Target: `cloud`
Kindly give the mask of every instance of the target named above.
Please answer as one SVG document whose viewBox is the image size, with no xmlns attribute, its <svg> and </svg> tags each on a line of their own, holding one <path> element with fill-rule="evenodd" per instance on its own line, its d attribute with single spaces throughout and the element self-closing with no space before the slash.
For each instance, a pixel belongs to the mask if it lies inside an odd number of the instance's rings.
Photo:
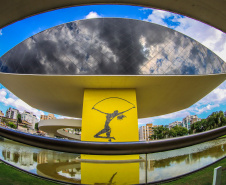
<svg viewBox="0 0 226 185">
<path fill-rule="evenodd" d="M 85 16 L 86 19 L 98 18 L 102 17 L 95 12 L 91 11 L 88 15 Z"/>
<path fill-rule="evenodd" d="M 162 25 L 176 30 L 190 37 L 199 42 L 217 54 L 221 58 L 226 62 L 226 34 L 208 25 L 190 18 L 176 14 L 160 10 L 155 10 L 149 11 L 146 9 L 139 9 L 145 13 L 148 17 L 143 21 L 147 21 Z M 192 114 L 196 114 L 198 115 L 210 111 L 214 108 L 218 107 L 222 104 L 226 104 L 226 82 L 222 84 L 202 99 L 198 102 L 192 106 L 187 109 L 183 110 L 173 113 L 165 115 L 152 118 L 148 118 L 138 121 L 141 123 L 145 123 L 146 120 L 151 121 L 161 119 L 177 119 Z M 147 12 L 151 13 L 148 16 L 147 14 Z"/>
<path fill-rule="evenodd" d="M 153 11 L 153 9 L 151 8 L 141 8 L 138 10 L 143 11 Z"/>
<path fill-rule="evenodd" d="M 198 114 L 198 115 L 202 113 L 210 110 L 216 107 L 219 107 L 221 105 L 217 104 L 212 104 L 214 105 L 209 104 L 208 105 L 202 108 L 197 108 L 196 110 L 196 114 Z"/>
<path fill-rule="evenodd" d="M 172 113 L 160 116 L 156 117 L 158 118 L 169 119 L 182 118 L 187 116 L 191 114 L 190 113 L 189 111 L 185 109 L 186 110 L 183 110 Z"/>
<path fill-rule="evenodd" d="M 199 102 L 202 104 L 207 104 L 216 103 L 214 104 L 226 103 L 226 89 L 218 88 L 215 89 L 209 94 L 201 100 Z"/>
<path fill-rule="evenodd" d="M 2 32 L 2 29 L 0 29 L 0 37 L 3 33 Z"/>
<path fill-rule="evenodd" d="M 55 115 L 57 119 L 70 119 L 81 120 L 81 118 L 77 118 L 65 116 L 59 115 Z"/>
<path fill-rule="evenodd" d="M 157 10 L 153 9 L 153 11 L 148 15 L 146 19 L 143 20 L 148 21 L 172 28 L 196 40 L 201 43 L 208 48 L 213 51 L 220 57 L 225 61 L 226 61 L 226 34 L 206 24 L 187 17 L 172 13 L 161 10 Z"/>
<path fill-rule="evenodd" d="M 160 116 L 153 117 L 151 118 L 147 118 L 139 119 L 138 122 L 139 125 L 148 123 L 152 123 L 156 121 L 158 121 L 158 125 L 164 125 L 166 124 L 165 120 L 171 119 L 169 120 L 175 120 L 175 119 L 179 121 L 183 119 L 185 117 L 189 115 L 191 115 L 191 113 L 186 109 L 172 113 Z M 159 121 L 160 120 L 162 121 Z"/>
<path fill-rule="evenodd" d="M 220 57 L 225 61 L 226 61 L 226 34 L 220 31 L 201 22 L 194 20 L 190 18 L 184 17 L 180 17 L 182 18 L 174 19 L 174 21 L 179 21 L 179 26 L 175 27 L 175 31 L 176 30 L 196 40 L 201 43 L 208 48 L 213 51 Z"/>
<path fill-rule="evenodd" d="M 2 100 L 7 94 L 5 89 L 0 89 L 0 100 Z"/>
<path fill-rule="evenodd" d="M 138 121 L 138 125 L 149 123 L 152 123 L 153 122 L 155 118 L 142 118 L 144 119 L 139 119 Z"/>
<path fill-rule="evenodd" d="M 146 21 L 147 21 L 158 24 L 168 27 L 167 23 L 164 21 L 167 17 L 168 18 L 172 16 L 172 13 L 160 10 L 153 10 L 153 12 L 152 13 L 148 15 L 147 19 L 143 19 Z"/>
<path fill-rule="evenodd" d="M 19 110 L 21 114 L 24 110 L 25 110 L 29 112 L 33 112 L 37 117 L 39 120 L 40 115 L 43 115 L 44 113 L 44 112 L 34 108 L 29 105 L 20 99 L 16 97 L 16 96 L 6 89 L 5 88 L 1 88 L 3 89 L 0 89 L 0 102 L 4 103 L 5 105 L 9 107 L 13 107 Z"/>
</svg>

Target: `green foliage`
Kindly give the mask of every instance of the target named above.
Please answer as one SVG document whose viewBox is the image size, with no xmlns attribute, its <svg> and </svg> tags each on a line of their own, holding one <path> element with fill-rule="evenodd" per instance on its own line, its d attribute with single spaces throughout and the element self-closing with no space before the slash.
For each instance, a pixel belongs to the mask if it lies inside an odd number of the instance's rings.
<svg viewBox="0 0 226 185">
<path fill-rule="evenodd" d="M 193 130 L 189 129 L 188 132 L 189 134 L 193 134 Z"/>
<path fill-rule="evenodd" d="M 159 126 L 157 127 L 153 127 L 152 130 L 153 128 L 153 133 L 154 133 L 151 137 L 151 139 L 162 139 L 167 138 L 167 137 L 169 134 L 169 129 L 167 127 L 163 126 Z"/>
<path fill-rule="evenodd" d="M 213 180 L 213 176 L 214 168 L 221 166 L 224 168 L 226 165 L 226 158 L 225 158 L 220 161 L 204 169 L 200 170 L 199 171 L 186 176 L 181 178 L 181 179 L 176 180 L 168 183 L 164 183 L 161 185 L 212 185 Z M 224 170 L 223 172 L 222 170 L 221 183 L 222 185 L 225 184 L 226 184 L 226 170 Z"/>
<path fill-rule="evenodd" d="M 21 116 L 21 114 L 19 112 L 17 115 L 17 123 L 16 128 L 18 128 L 19 123 L 22 123 Z"/>
<path fill-rule="evenodd" d="M 214 112 L 205 119 L 200 120 L 202 121 L 195 122 L 195 123 L 191 125 L 191 128 L 192 132 L 198 133 L 201 132 L 206 131 L 223 126 L 225 126 L 226 124 L 226 116 L 225 116 L 226 114 L 222 111 L 218 111 Z"/>
<path fill-rule="evenodd" d="M 169 137 L 174 137 L 186 135 L 188 134 L 188 132 L 187 128 L 180 126 L 176 126 L 170 129 L 164 126 L 159 126 L 157 127 L 153 127 L 153 132 L 154 134 L 149 138 L 154 139 L 163 139 Z"/>
<path fill-rule="evenodd" d="M 21 114 L 19 112 L 17 115 L 17 121 L 18 123 L 22 123 L 21 116 Z"/>
<path fill-rule="evenodd" d="M 18 127 L 13 123 L 11 122 L 8 122 L 7 125 L 8 126 L 15 129 Z"/>
<path fill-rule="evenodd" d="M 203 119 L 200 121 L 198 121 L 193 124 L 191 124 L 191 126 L 190 130 L 187 130 L 187 128 L 180 126 L 177 125 L 169 130 L 168 128 L 164 126 L 155 127 L 151 128 L 153 129 L 153 136 L 152 134 L 150 138 L 153 139 L 163 139 L 169 137 L 175 137 L 187 135 L 189 132 L 189 134 L 198 133 L 205 131 L 206 131 L 226 125 L 226 112 L 221 111 L 217 111 L 215 112 L 214 112 L 205 119 Z"/>
<path fill-rule="evenodd" d="M 170 137 L 174 137 L 186 135 L 188 134 L 188 132 L 187 128 L 180 126 L 177 125 L 175 126 L 174 127 L 170 129 L 169 134 Z"/>
<path fill-rule="evenodd" d="M 40 123 L 36 122 L 38 123 L 35 123 L 35 130 L 39 130 L 38 125 Z"/>
<path fill-rule="evenodd" d="M 18 170 L 17 169 L 7 165 L 3 163 L 1 163 L 0 166 L 0 184 L 3 185 L 57 185 L 58 183 L 51 182 L 44 179 L 38 178 L 29 174 L 22 172 Z"/>
</svg>

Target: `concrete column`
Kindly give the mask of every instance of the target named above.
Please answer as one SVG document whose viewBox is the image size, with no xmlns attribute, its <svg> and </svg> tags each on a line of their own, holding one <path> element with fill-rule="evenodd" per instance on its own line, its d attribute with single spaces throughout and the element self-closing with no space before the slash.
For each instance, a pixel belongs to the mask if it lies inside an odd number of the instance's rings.
<svg viewBox="0 0 226 185">
<path fill-rule="evenodd" d="M 221 179 L 222 167 L 220 166 L 214 169 L 213 184 L 214 185 L 221 185 Z"/>
</svg>

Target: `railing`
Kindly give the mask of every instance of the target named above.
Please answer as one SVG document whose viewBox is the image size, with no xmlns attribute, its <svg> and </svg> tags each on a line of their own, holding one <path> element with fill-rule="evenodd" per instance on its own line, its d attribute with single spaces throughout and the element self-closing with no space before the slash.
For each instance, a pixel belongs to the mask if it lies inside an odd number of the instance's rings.
<svg viewBox="0 0 226 185">
<path fill-rule="evenodd" d="M 161 140 L 157 140 L 148 142 L 97 142 L 77 141 L 58 139 L 38 136 L 17 131 L 1 127 L 0 128 L 0 136 L 22 143 L 33 146 L 52 150 L 73 153 L 82 154 L 105 155 L 118 155 L 145 154 L 150 153 L 159 152 L 181 148 L 193 145 L 214 139 L 226 134 L 226 126 L 216 129 L 196 134 L 180 137 Z"/>
<path fill-rule="evenodd" d="M 226 138 L 219 138 L 219 137 L 226 134 L 226 127 L 222 127 L 214 130 L 197 134 L 176 138 L 146 142 L 132 142 L 110 143 L 104 143 L 64 140 L 38 136 L 0 127 L 0 135 L 11 140 L 4 139 L 0 141 L 0 160 L 24 172 L 29 173 L 35 176 L 60 183 L 73 184 L 70 180 L 57 174 L 61 171 L 68 171 L 74 169 L 80 169 L 80 174 L 83 174 L 79 184 L 84 183 L 84 174 L 91 173 L 92 169 L 95 175 L 102 174 L 99 170 L 102 169 L 106 172 L 106 178 L 114 178 L 114 174 L 120 175 L 120 171 L 120 166 L 128 172 L 121 171 L 121 173 L 129 175 L 133 172 L 135 177 L 137 173 L 141 176 L 140 181 L 135 183 L 144 184 L 156 184 L 175 180 L 198 171 L 209 166 L 226 157 Z M 24 163 L 33 166 L 35 164 L 35 173 L 26 169 L 26 164 L 24 168 Z M 84 158 L 81 154 L 94 154 L 100 156 L 86 155 L 91 158 Z M 140 154 L 134 158 L 127 154 Z M 176 165 L 178 165 L 179 171 L 174 171 Z M 110 173 L 113 177 L 108 177 Z M 215 137 L 220 139 L 213 140 Z M 20 143 L 28 144 L 27 145 L 19 144 Z M 107 154 L 112 156 L 103 156 Z M 118 166 L 117 172 L 115 166 Z M 9 140 L 20 142 L 17 143 Z M 35 161 L 30 162 L 31 159 Z M 116 181 L 118 177 L 113 180 Z M 119 156 L 113 156 L 114 155 L 121 155 Z M 208 156 L 208 162 L 206 159 Z M 41 148 L 49 149 L 46 150 Z"/>
</svg>

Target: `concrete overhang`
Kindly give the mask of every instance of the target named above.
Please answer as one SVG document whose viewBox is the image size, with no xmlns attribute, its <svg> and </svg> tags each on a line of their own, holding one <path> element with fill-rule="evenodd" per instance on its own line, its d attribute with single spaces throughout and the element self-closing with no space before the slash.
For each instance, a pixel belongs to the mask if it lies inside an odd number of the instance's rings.
<svg viewBox="0 0 226 185">
<path fill-rule="evenodd" d="M 77 140 L 81 140 L 81 135 L 78 135 L 66 132 L 64 129 L 67 128 L 77 128 L 81 129 L 81 120 L 73 119 L 52 119 L 48 120 L 40 120 L 39 125 L 38 124 L 39 129 L 45 132 L 46 132 L 51 135 L 60 136 L 60 137 L 72 139 Z"/>
<path fill-rule="evenodd" d="M 66 75 L 60 76 L 62 75 L 25 75 L 0 73 L 0 82 L 9 90 L 31 106 L 38 109 L 49 112 L 61 115 L 82 118 L 83 97 L 84 89 L 106 89 L 110 88 L 117 89 L 136 89 L 137 97 L 138 117 L 141 118 L 157 116 L 174 112 L 187 108 L 195 103 L 214 89 L 226 79 L 226 74 L 204 75 L 156 75 L 122 76 L 93 76 L 89 75 L 85 76 L 79 75 L 70 76 Z"/>
<path fill-rule="evenodd" d="M 183 0 L 111 0 L 105 1 L 107 0 L 53 0 L 38 1 L 24 0 L 8 0 L 6 1 L 0 1 L 0 28 L 4 27 L 15 22 L 34 15 L 53 10 L 63 8 L 74 6 L 86 5 L 107 4 L 113 4 L 132 5 L 141 6 L 160 9 L 165 10 L 187 16 L 203 22 L 212 26 L 226 33 L 226 13 L 225 9 L 226 5 L 226 0 L 191 0 L 187 1 Z"/>
</svg>

